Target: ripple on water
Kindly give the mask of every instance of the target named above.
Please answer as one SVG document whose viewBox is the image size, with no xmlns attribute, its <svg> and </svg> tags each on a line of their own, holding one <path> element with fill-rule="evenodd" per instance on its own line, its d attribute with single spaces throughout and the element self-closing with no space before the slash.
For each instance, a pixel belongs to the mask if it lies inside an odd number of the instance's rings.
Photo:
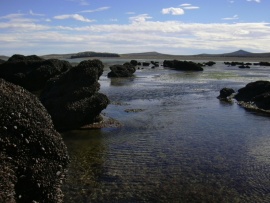
<svg viewBox="0 0 270 203">
<path fill-rule="evenodd" d="M 109 97 L 113 104 L 104 111 L 107 115 L 116 119 L 123 123 L 123 127 L 116 129 L 109 129 L 86 131 L 76 131 L 64 133 L 64 138 L 69 150 L 72 162 L 70 166 L 68 178 L 62 189 L 65 193 L 65 202 L 270 202 L 270 169 L 269 156 L 270 150 L 269 129 L 269 117 L 263 117 L 246 111 L 235 104 L 224 103 L 216 99 L 221 88 L 225 86 L 238 87 L 243 86 L 245 80 L 249 80 L 245 73 L 231 68 L 232 73 L 226 75 L 222 78 L 214 79 L 208 75 L 223 70 L 211 68 L 202 73 L 170 73 L 166 70 L 160 70 L 158 78 L 155 71 L 144 70 L 140 71 L 141 76 L 132 80 L 119 80 L 112 83 L 110 79 L 103 78 L 102 84 L 106 84 L 101 90 Z M 144 109 L 144 111 L 130 113 L 126 113 L 124 109 Z"/>
</svg>

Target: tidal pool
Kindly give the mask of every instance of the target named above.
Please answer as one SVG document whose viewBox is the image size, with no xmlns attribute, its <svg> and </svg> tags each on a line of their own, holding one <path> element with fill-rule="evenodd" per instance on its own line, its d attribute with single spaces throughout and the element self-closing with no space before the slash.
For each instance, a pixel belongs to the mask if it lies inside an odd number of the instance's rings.
<svg viewBox="0 0 270 203">
<path fill-rule="evenodd" d="M 65 197 L 65 202 L 270 202 L 270 118 L 266 115 L 244 110 L 235 103 L 227 103 L 218 100 L 219 90 L 224 87 L 230 87 L 236 90 L 251 82 L 258 80 L 269 80 L 269 68 L 252 66 L 251 69 L 246 70 L 225 66 L 222 62 L 218 62 L 214 67 L 205 67 L 203 72 L 179 72 L 161 67 L 153 69 L 149 68 L 137 70 L 133 78 L 123 79 L 107 78 L 108 69 L 100 79 L 101 91 L 109 97 L 111 104 L 103 112 L 106 116 L 114 118 L 122 123 L 122 128 L 106 128 L 98 130 L 80 130 L 63 133 L 64 140 L 68 148 L 71 160 L 68 176 L 63 186 Z M 137 111 L 125 111 L 128 109 L 140 109 Z"/>
</svg>

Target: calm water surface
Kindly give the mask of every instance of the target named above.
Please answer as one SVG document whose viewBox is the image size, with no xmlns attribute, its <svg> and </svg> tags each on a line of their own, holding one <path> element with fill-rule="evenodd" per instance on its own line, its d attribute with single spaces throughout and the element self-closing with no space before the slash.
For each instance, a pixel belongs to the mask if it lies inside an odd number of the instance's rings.
<svg viewBox="0 0 270 203">
<path fill-rule="evenodd" d="M 65 202 L 270 202 L 270 117 L 243 109 L 235 103 L 226 103 L 218 100 L 219 90 L 224 87 L 231 87 L 236 90 L 253 81 L 269 79 L 270 69 L 252 66 L 250 70 L 245 70 L 234 67 L 228 67 L 219 62 L 214 67 L 206 67 L 204 72 L 179 72 L 165 69 L 161 67 L 153 69 L 147 68 L 136 71 L 135 77 L 126 79 L 107 78 L 107 68 L 100 80 L 101 91 L 109 97 L 111 103 L 103 113 L 107 116 L 118 120 L 124 125 L 120 128 L 109 128 L 98 130 L 72 131 L 63 134 L 71 159 L 67 181 L 63 184 L 63 190 L 65 194 Z M 131 109 L 135 109 L 140 111 L 126 113 Z"/>
</svg>

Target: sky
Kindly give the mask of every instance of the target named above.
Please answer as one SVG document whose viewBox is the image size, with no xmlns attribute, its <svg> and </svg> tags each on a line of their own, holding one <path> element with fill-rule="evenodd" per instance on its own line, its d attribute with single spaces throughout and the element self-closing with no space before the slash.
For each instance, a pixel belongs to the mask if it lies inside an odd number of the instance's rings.
<svg viewBox="0 0 270 203">
<path fill-rule="evenodd" d="M 181 55 L 208 53 L 226 53 L 242 49 L 247 51 L 259 53 L 264 52 L 270 52 L 270 0 L 0 0 L 0 55 L 10 56 L 14 54 L 32 55 L 59 54 L 74 53 L 86 51 L 106 52 L 119 53 L 119 54 L 157 51 L 161 53 Z"/>
</svg>

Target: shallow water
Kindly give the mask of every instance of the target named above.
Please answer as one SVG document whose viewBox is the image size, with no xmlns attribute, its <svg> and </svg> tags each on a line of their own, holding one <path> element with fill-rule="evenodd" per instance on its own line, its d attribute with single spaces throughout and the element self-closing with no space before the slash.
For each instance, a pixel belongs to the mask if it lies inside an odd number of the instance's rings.
<svg viewBox="0 0 270 203">
<path fill-rule="evenodd" d="M 120 128 L 110 128 L 98 130 L 71 131 L 63 134 L 72 161 L 70 165 L 68 177 L 63 186 L 63 190 L 65 194 L 65 202 L 270 202 L 270 117 L 254 112 L 245 110 L 234 103 L 222 102 L 215 98 L 219 95 L 219 90 L 224 87 L 230 87 L 236 90 L 253 81 L 260 80 L 268 80 L 270 71 L 266 68 L 252 66 L 250 70 L 233 67 L 228 67 L 219 61 L 214 67 L 206 67 L 204 72 L 180 72 L 165 69 L 161 67 L 153 69 L 149 68 L 137 70 L 134 78 L 110 79 L 106 77 L 108 70 L 100 77 L 101 91 L 109 97 L 111 103 L 103 113 L 107 116 L 118 120 L 124 125 Z M 126 109 L 139 109 L 140 111 L 126 113 Z"/>
</svg>

